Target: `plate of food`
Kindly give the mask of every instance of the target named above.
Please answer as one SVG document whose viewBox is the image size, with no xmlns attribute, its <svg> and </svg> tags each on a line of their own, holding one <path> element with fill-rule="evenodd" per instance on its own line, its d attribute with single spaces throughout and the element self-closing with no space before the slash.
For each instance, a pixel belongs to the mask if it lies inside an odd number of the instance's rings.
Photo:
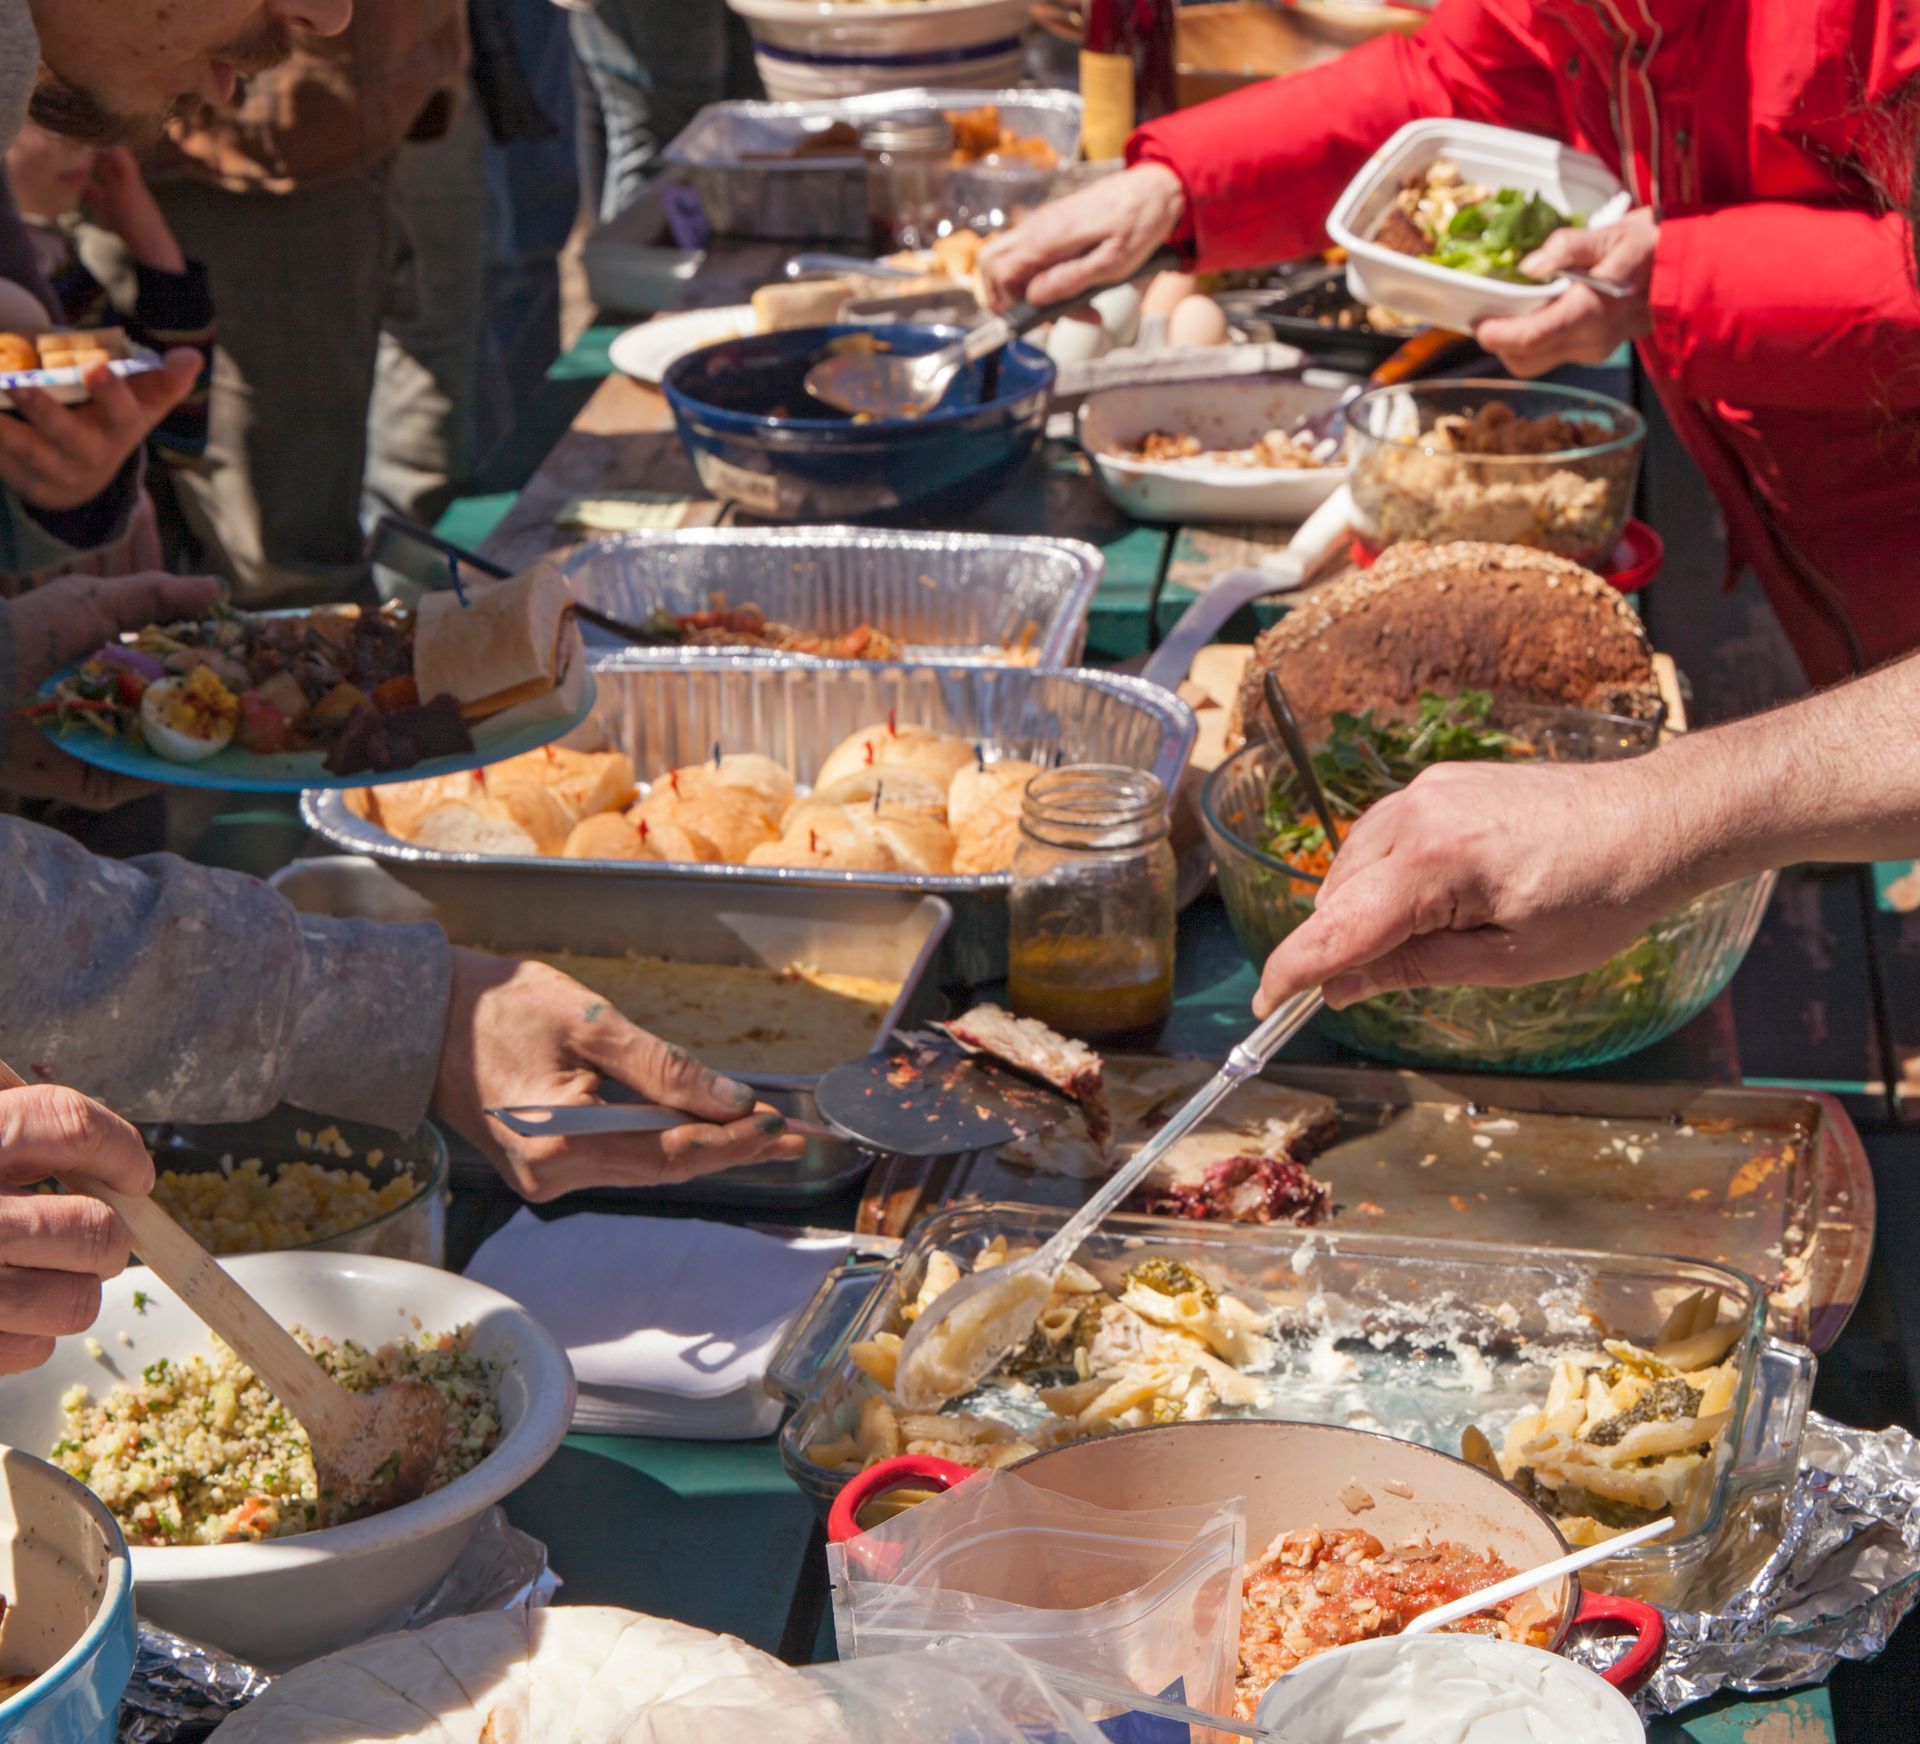
<svg viewBox="0 0 1920 1744">
<path fill-rule="evenodd" d="M 1560 227 L 1612 224 L 1624 215 L 1631 198 L 1601 160 L 1542 137 L 1472 122 L 1424 119 L 1402 127 L 1358 173 L 1331 210 L 1326 226 L 1333 243 L 1347 251 L 1348 286 L 1359 301 L 1464 333 L 1488 317 L 1531 314 L 1570 288 L 1563 278 L 1540 284 L 1519 273 L 1520 262 Z"/>
<path fill-rule="evenodd" d="M 563 576 L 544 566 L 509 582 L 423 597 L 417 609 L 336 607 L 247 614 L 221 605 L 206 617 L 133 631 L 48 679 L 25 715 L 72 755 L 115 773 L 158 783 L 236 791 L 290 792 L 459 773 L 545 746 L 581 724 L 593 707 L 595 690 Z"/>
<path fill-rule="evenodd" d="M 85 370 L 104 362 L 116 376 L 124 378 L 151 373 L 163 367 L 161 358 L 153 351 L 130 340 L 121 328 L 86 330 L 51 329 L 28 332 L 0 330 L 0 409 L 12 409 L 16 390 L 34 389 L 63 404 L 79 404 L 91 398 L 84 379 Z"/>
</svg>

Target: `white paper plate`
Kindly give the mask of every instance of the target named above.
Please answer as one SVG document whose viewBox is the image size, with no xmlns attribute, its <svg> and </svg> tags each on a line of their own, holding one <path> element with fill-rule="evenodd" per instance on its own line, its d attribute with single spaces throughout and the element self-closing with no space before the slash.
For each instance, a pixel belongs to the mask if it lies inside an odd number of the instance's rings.
<svg viewBox="0 0 1920 1744">
<path fill-rule="evenodd" d="M 621 373 L 648 385 L 659 386 L 667 369 L 681 357 L 706 346 L 752 335 L 757 331 L 757 321 L 751 305 L 740 305 L 663 315 L 621 333 L 609 349 L 610 360 Z"/>
</svg>

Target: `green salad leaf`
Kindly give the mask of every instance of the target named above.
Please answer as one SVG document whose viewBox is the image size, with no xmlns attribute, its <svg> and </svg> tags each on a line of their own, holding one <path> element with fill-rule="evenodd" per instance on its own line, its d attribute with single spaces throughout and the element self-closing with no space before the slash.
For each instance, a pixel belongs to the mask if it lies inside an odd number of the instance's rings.
<svg viewBox="0 0 1920 1744">
<path fill-rule="evenodd" d="M 1460 209 L 1449 222 L 1432 253 L 1424 257 L 1435 264 L 1475 275 L 1529 283 L 1519 269 L 1519 263 L 1559 228 L 1580 226 L 1583 219 L 1564 213 L 1540 196 L 1505 188 L 1486 199 Z"/>
</svg>

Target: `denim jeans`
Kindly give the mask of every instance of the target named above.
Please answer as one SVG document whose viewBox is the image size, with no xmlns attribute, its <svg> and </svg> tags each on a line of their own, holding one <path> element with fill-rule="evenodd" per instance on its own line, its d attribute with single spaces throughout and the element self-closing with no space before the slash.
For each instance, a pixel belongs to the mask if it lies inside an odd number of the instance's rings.
<svg viewBox="0 0 1920 1744">
<path fill-rule="evenodd" d="M 607 162 L 599 210 L 603 219 L 616 215 L 638 196 L 658 155 L 704 105 L 722 99 L 727 89 L 729 34 L 724 0 L 599 0 L 594 10 L 569 14 L 575 47 L 601 109 Z"/>
</svg>

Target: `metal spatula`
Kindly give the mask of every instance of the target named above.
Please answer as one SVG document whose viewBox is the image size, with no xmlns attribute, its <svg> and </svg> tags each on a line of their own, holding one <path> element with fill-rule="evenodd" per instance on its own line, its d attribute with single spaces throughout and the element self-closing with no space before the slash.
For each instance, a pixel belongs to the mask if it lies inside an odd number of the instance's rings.
<svg viewBox="0 0 1920 1744">
<path fill-rule="evenodd" d="M 896 1035 L 897 1046 L 836 1068 L 822 1076 L 814 1092 L 819 1113 L 846 1136 L 876 1151 L 912 1157 L 942 1156 L 987 1149 L 1041 1131 L 1067 1117 L 1074 1105 L 1067 1097 L 988 1057 L 973 1055 L 945 1037 L 903 1033 Z"/>
</svg>

